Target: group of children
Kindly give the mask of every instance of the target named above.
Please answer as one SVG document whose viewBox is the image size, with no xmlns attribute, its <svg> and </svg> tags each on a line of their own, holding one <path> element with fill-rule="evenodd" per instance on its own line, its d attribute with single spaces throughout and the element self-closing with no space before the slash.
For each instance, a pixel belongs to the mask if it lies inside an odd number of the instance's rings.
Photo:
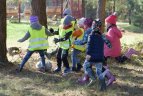
<svg viewBox="0 0 143 96">
<path fill-rule="evenodd" d="M 115 13 L 109 16 L 105 19 L 107 29 L 107 33 L 105 36 L 101 31 L 102 21 L 98 19 L 93 20 L 89 18 L 81 18 L 77 22 L 75 18 L 71 16 L 71 12 L 69 9 L 65 9 L 63 13 L 63 17 L 59 26 L 58 31 L 53 30 L 52 27 L 49 31 L 39 23 L 38 18 L 37 16 L 31 16 L 30 19 L 30 26 L 28 31 L 25 36 L 21 39 L 18 40 L 18 42 L 23 42 L 29 38 L 30 38 L 29 43 L 28 51 L 22 62 L 17 70 L 18 72 L 22 71 L 24 65 L 30 57 L 35 51 L 39 52 L 43 66 L 40 70 L 40 71 L 44 72 L 45 70 L 45 51 L 46 51 L 48 47 L 47 38 L 52 35 L 57 34 L 59 35 L 59 38 L 54 38 L 54 42 L 58 44 L 58 49 L 56 57 L 57 63 L 57 67 L 54 71 L 55 73 L 60 72 L 61 72 L 62 62 L 65 68 L 63 74 L 64 76 L 72 71 L 73 71 L 77 72 L 81 70 L 82 66 L 80 59 L 78 55 L 82 52 L 86 51 L 86 53 L 85 60 L 83 65 L 84 73 L 84 77 L 77 80 L 80 84 L 84 84 L 88 82 L 88 86 L 93 85 L 96 80 L 96 77 L 98 77 L 101 91 L 106 90 L 106 87 L 110 85 L 114 80 L 115 82 L 115 78 L 108 68 L 107 60 L 110 56 L 111 57 L 115 58 L 118 62 L 123 62 L 129 58 L 133 54 L 138 54 L 138 52 L 132 49 L 129 49 L 129 50 L 125 55 L 121 56 L 121 46 L 120 39 L 122 35 L 121 31 L 118 29 L 116 25 L 117 17 Z M 70 49 L 72 49 L 71 59 L 72 63 L 72 68 L 70 68 L 68 60 L 68 54 Z M 92 68 L 94 65 L 96 69 L 96 76 Z M 105 81 L 105 77 L 107 77 L 107 84 Z"/>
</svg>

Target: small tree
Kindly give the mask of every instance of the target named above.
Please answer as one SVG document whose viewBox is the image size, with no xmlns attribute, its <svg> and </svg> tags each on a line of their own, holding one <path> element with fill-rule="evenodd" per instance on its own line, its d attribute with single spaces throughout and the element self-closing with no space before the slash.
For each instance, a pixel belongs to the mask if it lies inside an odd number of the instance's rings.
<svg viewBox="0 0 143 96">
<path fill-rule="evenodd" d="M 0 7 L 1 5 L 0 12 L 0 63 L 8 62 L 6 54 L 7 54 L 6 41 L 7 36 L 6 33 L 6 0 L 0 0 Z"/>
<path fill-rule="evenodd" d="M 34 15 L 38 16 L 39 20 L 40 23 L 47 28 L 47 22 L 46 9 L 46 0 L 33 0 L 31 1 L 32 11 L 32 15 Z"/>
</svg>

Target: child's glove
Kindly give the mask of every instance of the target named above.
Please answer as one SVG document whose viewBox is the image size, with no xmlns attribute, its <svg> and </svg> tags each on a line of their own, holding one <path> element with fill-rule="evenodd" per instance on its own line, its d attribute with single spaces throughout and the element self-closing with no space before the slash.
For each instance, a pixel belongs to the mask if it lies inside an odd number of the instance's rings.
<svg viewBox="0 0 143 96">
<path fill-rule="evenodd" d="M 89 61 L 91 57 L 90 55 L 86 55 L 86 60 Z"/>
<path fill-rule="evenodd" d="M 55 44 L 61 41 L 59 40 L 61 39 L 56 38 L 54 38 L 54 40 Z"/>
<path fill-rule="evenodd" d="M 48 30 L 52 33 L 54 33 L 54 29 L 52 28 L 51 28 Z"/>
</svg>

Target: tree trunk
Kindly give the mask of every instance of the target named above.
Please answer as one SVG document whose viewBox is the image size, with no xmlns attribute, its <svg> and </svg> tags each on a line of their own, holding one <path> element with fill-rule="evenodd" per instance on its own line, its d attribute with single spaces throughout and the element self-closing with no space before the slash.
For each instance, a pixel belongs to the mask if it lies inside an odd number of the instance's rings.
<svg viewBox="0 0 143 96">
<path fill-rule="evenodd" d="M 82 16 L 85 17 L 85 0 L 82 0 Z"/>
<path fill-rule="evenodd" d="M 106 0 L 98 0 L 97 9 L 97 16 L 95 17 L 99 18 L 102 22 L 102 27 L 101 31 L 104 32 L 105 20 L 105 12 Z"/>
<path fill-rule="evenodd" d="M 6 0 L 0 0 L 0 7 L 1 5 L 0 10 L 0 63 L 3 63 L 9 61 L 7 60 L 7 56 L 6 53 L 7 55 L 6 41 L 7 36 L 6 33 Z"/>
<path fill-rule="evenodd" d="M 41 24 L 47 28 L 47 22 L 46 9 L 46 0 L 33 0 L 31 1 L 32 11 L 32 15 L 34 15 L 38 16 L 40 24 Z"/>
<path fill-rule="evenodd" d="M 128 12 L 128 18 L 130 26 L 132 22 L 131 21 L 131 14 L 132 12 L 130 8 Z"/>
</svg>

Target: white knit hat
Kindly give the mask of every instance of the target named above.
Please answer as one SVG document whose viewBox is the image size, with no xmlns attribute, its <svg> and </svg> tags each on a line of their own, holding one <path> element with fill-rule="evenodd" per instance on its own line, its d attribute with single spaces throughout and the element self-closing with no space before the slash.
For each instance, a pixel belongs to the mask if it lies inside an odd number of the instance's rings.
<svg viewBox="0 0 143 96">
<path fill-rule="evenodd" d="M 83 26 L 86 19 L 86 18 L 83 17 L 79 19 L 77 23 L 79 25 Z"/>
</svg>

